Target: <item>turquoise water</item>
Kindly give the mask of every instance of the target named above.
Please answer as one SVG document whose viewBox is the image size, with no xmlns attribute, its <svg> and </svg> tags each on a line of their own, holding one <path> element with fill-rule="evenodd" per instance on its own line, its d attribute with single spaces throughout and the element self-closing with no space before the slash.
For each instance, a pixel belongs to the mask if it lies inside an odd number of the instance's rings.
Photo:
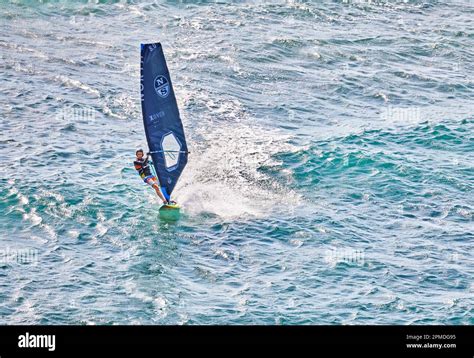
<svg viewBox="0 0 474 358">
<path fill-rule="evenodd" d="M 129 2 L 3 1 L 0 5 L 0 174 L 0 324 L 474 324 L 473 208 L 474 162 L 474 42 L 473 3 L 468 1 L 302 2 L 293 1 L 205 2 Z M 139 43 L 158 41 L 164 45 L 192 155 L 173 196 L 184 207 L 178 221 L 159 218 L 157 196 L 139 180 L 132 166 L 135 148 L 145 145 L 139 98 Z M 30 250 L 31 255 L 21 260 L 20 250 Z"/>
</svg>

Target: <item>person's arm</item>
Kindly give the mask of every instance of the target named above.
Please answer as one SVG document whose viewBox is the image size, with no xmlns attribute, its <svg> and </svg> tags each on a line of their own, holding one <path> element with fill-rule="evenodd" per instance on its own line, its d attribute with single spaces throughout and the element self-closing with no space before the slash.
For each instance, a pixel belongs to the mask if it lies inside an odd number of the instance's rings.
<svg viewBox="0 0 474 358">
<path fill-rule="evenodd" d="M 140 163 L 136 161 L 134 161 L 134 166 L 137 171 L 139 171 L 142 167 L 141 163 Z"/>
<path fill-rule="evenodd" d="M 151 165 L 152 161 L 151 159 L 150 161 L 150 153 L 148 153 L 150 152 L 146 153 L 146 158 L 144 162 L 144 165 L 148 164 L 149 162 Z"/>
</svg>

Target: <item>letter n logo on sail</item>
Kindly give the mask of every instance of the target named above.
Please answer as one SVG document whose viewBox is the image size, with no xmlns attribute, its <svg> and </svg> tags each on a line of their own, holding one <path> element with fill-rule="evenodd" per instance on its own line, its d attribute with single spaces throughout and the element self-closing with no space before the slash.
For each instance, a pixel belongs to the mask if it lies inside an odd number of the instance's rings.
<svg viewBox="0 0 474 358">
<path fill-rule="evenodd" d="M 156 92 L 160 97 L 165 98 L 169 95 L 170 89 L 169 81 L 168 80 L 165 76 L 161 75 L 158 75 L 154 80 L 154 87 Z"/>
</svg>

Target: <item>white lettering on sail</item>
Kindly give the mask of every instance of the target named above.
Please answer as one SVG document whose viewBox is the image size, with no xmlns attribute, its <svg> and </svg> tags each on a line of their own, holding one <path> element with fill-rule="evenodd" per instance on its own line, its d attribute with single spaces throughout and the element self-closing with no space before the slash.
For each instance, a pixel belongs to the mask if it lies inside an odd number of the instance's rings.
<svg viewBox="0 0 474 358">
<path fill-rule="evenodd" d="M 165 116 L 165 112 L 163 111 L 161 111 L 150 115 L 149 118 L 150 122 L 152 122 L 164 117 Z"/>
</svg>

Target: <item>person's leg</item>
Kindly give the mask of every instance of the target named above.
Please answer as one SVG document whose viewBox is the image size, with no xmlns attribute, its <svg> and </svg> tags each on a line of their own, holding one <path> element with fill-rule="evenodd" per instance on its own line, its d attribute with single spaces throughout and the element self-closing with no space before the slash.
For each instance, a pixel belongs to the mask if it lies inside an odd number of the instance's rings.
<svg viewBox="0 0 474 358">
<path fill-rule="evenodd" d="M 168 202 L 164 197 L 158 185 L 155 183 L 153 186 L 153 187 L 155 190 L 157 194 L 163 202 L 165 204 L 169 203 Z"/>
<path fill-rule="evenodd" d="M 147 180 L 147 183 L 152 186 L 156 193 L 162 201 L 165 204 L 169 203 L 168 202 L 164 197 L 157 183 L 151 178 Z"/>
</svg>

